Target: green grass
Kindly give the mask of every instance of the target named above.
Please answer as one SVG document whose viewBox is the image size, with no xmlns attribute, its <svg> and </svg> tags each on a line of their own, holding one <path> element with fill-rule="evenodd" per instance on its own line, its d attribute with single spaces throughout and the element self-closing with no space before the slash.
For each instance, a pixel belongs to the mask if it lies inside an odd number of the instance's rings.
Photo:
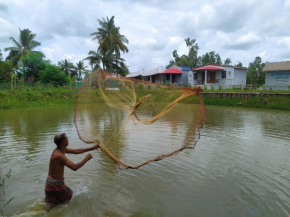
<svg viewBox="0 0 290 217">
<path fill-rule="evenodd" d="M 56 89 L 31 90 L 30 89 L 22 90 L 16 90 L 12 91 L 4 90 L 0 90 L 0 109 L 20 108 L 29 107 L 39 107 L 70 104 L 75 104 L 77 94 L 77 90 L 73 89 L 74 90 L 66 89 L 60 89 L 54 88 Z"/>
<path fill-rule="evenodd" d="M 243 89 L 245 90 L 239 89 L 230 89 L 214 90 L 210 90 L 208 89 L 203 92 L 243 92 L 252 93 L 250 92 L 257 93 L 290 93 L 290 90 L 261 90 L 253 89 L 255 90 Z"/>
<path fill-rule="evenodd" d="M 285 96 L 277 97 L 269 96 L 265 97 L 259 96 L 252 96 L 252 97 L 248 99 L 236 98 L 226 98 L 222 99 L 220 98 L 204 97 L 204 101 L 206 105 L 216 105 L 223 106 L 242 107 L 249 107 L 256 108 L 271 109 L 290 110 L 290 97 L 283 97 Z"/>
<path fill-rule="evenodd" d="M 66 87 L 64 88 L 40 88 L 34 89 L 29 88 L 22 90 L 16 90 L 12 91 L 6 90 L 0 90 L 0 109 L 20 108 L 31 107 L 44 107 L 60 105 L 64 105 L 75 104 L 77 96 L 77 89 L 70 89 Z M 267 96 L 253 96 L 249 99 L 235 98 L 227 98 L 223 99 L 204 96 L 204 101 L 206 105 L 215 105 L 239 107 L 247 107 L 271 109 L 275 109 L 290 110 L 290 97 L 283 96 L 279 97 Z M 171 102 L 177 98 L 181 92 L 178 90 L 147 89 L 146 89 L 137 91 L 137 99 L 139 99 L 145 95 L 152 94 L 152 97 L 148 99 L 155 102 Z M 103 102 L 100 96 L 99 90 L 94 90 L 95 92 L 90 96 L 89 101 L 92 102 Z M 198 97 L 194 96 L 195 97 L 189 97 L 181 101 L 183 103 L 189 103 L 198 104 L 199 102 Z M 229 90 L 228 92 L 233 92 L 233 90 Z M 235 92 L 239 92 L 236 89 Z M 210 90 L 205 92 L 211 92 Z M 81 99 L 79 103 L 82 103 Z"/>
</svg>

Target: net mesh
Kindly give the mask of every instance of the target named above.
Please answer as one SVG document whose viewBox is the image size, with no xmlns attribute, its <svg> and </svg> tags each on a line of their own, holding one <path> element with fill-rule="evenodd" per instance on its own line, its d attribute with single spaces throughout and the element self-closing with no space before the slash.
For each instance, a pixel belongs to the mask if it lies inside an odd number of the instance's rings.
<svg viewBox="0 0 290 217">
<path fill-rule="evenodd" d="M 201 94 L 202 88 L 184 88 L 152 83 L 140 80 L 132 79 L 121 77 L 111 73 L 107 73 L 100 70 L 90 73 L 84 82 L 78 93 L 74 116 L 74 121 L 79 138 L 86 143 L 99 143 L 101 151 L 109 157 L 122 169 L 136 169 L 151 162 L 158 161 L 177 154 L 185 149 L 193 149 L 200 137 L 200 130 L 204 123 L 206 115 L 206 109 Z M 180 114 L 187 112 L 193 113 L 189 117 L 185 118 Z M 179 131 L 178 138 L 174 138 L 173 130 Z M 167 127 L 168 123 L 173 126 Z"/>
</svg>

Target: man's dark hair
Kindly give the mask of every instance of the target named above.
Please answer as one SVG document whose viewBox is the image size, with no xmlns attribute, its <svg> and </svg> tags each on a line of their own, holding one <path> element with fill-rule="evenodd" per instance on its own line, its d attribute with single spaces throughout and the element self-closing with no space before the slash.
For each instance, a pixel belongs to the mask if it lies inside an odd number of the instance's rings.
<svg viewBox="0 0 290 217">
<path fill-rule="evenodd" d="M 66 134 L 64 133 L 60 134 L 57 134 L 54 138 L 54 142 L 58 147 L 65 139 Z"/>
</svg>

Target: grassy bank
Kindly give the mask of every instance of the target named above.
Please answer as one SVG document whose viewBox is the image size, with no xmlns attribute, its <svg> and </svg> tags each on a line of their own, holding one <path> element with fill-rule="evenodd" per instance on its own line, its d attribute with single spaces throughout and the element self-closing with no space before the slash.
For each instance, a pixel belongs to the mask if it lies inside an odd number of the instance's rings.
<svg viewBox="0 0 290 217">
<path fill-rule="evenodd" d="M 0 109 L 20 108 L 31 107 L 42 107 L 60 105 L 64 105 L 75 104 L 77 96 L 77 89 L 61 88 L 42 88 L 40 89 L 31 89 L 8 91 L 10 90 L 0 90 Z M 235 98 L 225 98 L 223 99 L 204 96 L 204 101 L 206 105 L 218 105 L 222 106 L 243 107 L 248 107 L 269 109 L 273 109 L 290 110 L 290 97 L 257 96 L 253 96 L 249 99 Z M 148 99 L 156 102 L 171 102 L 177 98 L 180 93 L 179 91 L 171 90 L 164 90 L 156 89 L 148 90 L 149 89 L 140 91 L 137 95 L 137 99 L 145 95 L 152 94 L 152 98 Z M 183 100 L 182 99 L 182 103 L 191 103 L 195 104 L 199 103 L 198 97 L 190 97 Z M 99 90 L 95 90 L 95 93 L 89 101 L 101 102 Z"/>
<path fill-rule="evenodd" d="M 204 97 L 204 101 L 206 105 L 216 105 L 223 106 L 242 107 L 249 107 L 256 108 L 271 109 L 290 110 L 290 97 L 276 97 L 270 96 L 266 97 L 258 96 L 252 96 L 252 97 L 248 99 L 236 98 L 224 98 L 224 99 L 208 97 Z"/>
<path fill-rule="evenodd" d="M 20 108 L 31 107 L 37 107 L 52 106 L 59 105 L 74 104 L 76 99 L 77 93 L 76 89 L 69 90 L 71 89 L 60 89 L 54 88 L 56 89 L 31 90 L 27 89 L 28 90 L 16 90 L 12 91 L 6 90 L 0 90 L 0 109 Z"/>
</svg>

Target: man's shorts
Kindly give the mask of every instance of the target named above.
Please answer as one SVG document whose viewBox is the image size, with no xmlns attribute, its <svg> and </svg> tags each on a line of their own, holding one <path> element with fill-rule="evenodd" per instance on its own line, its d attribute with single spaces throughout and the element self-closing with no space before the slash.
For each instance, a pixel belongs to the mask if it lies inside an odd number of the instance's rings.
<svg viewBox="0 0 290 217">
<path fill-rule="evenodd" d="M 71 200 L 73 193 L 73 192 L 70 188 L 65 185 L 64 180 L 65 179 L 55 179 L 48 175 L 46 182 L 45 189 L 45 196 L 46 194 L 45 201 L 46 203 L 54 205 L 59 205 L 67 202 Z"/>
</svg>

